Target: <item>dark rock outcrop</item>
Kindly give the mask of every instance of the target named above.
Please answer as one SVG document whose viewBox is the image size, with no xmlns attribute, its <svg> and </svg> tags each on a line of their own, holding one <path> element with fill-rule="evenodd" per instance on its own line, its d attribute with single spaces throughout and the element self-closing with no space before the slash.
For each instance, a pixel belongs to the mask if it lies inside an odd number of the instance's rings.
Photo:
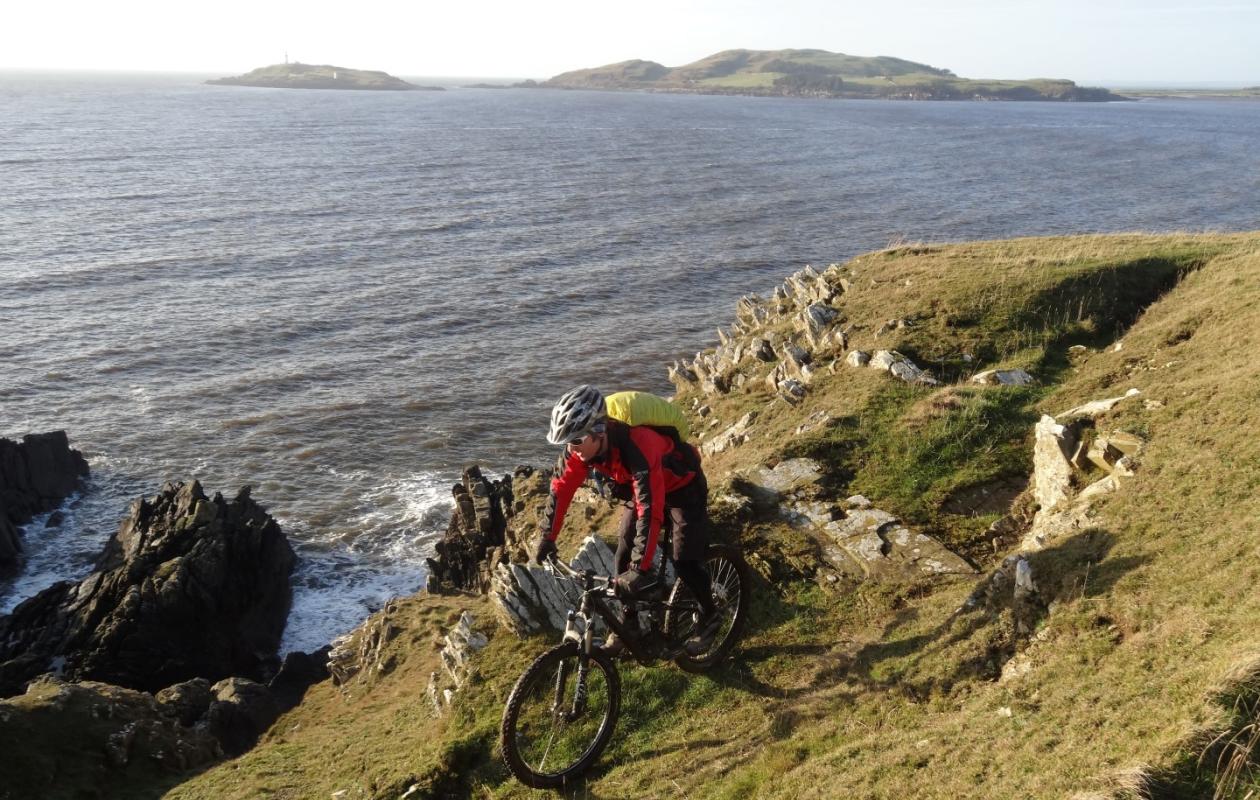
<svg viewBox="0 0 1260 800">
<path fill-rule="evenodd" d="M 465 590 L 485 593 L 496 565 L 503 560 L 507 550 L 519 545 L 510 534 L 509 521 L 515 512 L 514 475 L 505 475 L 500 481 L 491 481 L 483 476 L 479 468 L 475 464 L 464 470 L 462 483 L 453 486 L 455 506 L 447 531 L 435 547 L 436 557 L 428 560 L 428 590 L 436 593 Z M 528 477 L 533 473 L 527 468 L 517 468 L 515 478 Z"/>
<path fill-rule="evenodd" d="M 89 473 L 88 464 L 80 452 L 71 448 L 64 430 L 46 433 L 26 435 L 20 443 L 0 437 L 0 567 L 13 564 L 21 550 L 17 527 L 29 521 L 34 515 L 55 509 L 62 501 L 79 487 L 81 479 Z"/>
<path fill-rule="evenodd" d="M 331 644 L 311 653 L 295 651 L 286 654 L 279 670 L 267 685 L 282 710 L 287 710 L 299 704 L 306 691 L 310 686 L 328 679 L 331 675 L 328 666 Z"/>
<path fill-rule="evenodd" d="M 230 756 L 240 755 L 253 746 L 260 735 L 268 729 L 281 713 L 280 708 L 271 692 L 266 686 L 244 678 L 229 678 L 215 684 L 211 690 L 215 696 L 204 718 L 204 726 L 221 744 L 225 753 Z"/>
<path fill-rule="evenodd" d="M 70 785 L 82 787 L 75 797 L 113 797 L 136 796 L 127 790 L 136 775 L 181 771 L 205 765 L 222 757 L 221 745 L 202 727 L 185 727 L 148 693 L 92 682 L 73 684 L 47 677 L 31 683 L 24 695 L 0 701 L 0 742 L 4 742 L 0 765 L 0 796 L 13 798 L 70 797 Z"/>
<path fill-rule="evenodd" d="M 35 676 L 49 672 L 69 680 L 94 680 L 152 692 L 198 676 L 214 682 L 233 675 L 262 679 L 275 667 L 275 655 L 290 605 L 293 552 L 276 522 L 250 498 L 248 486 L 229 502 L 218 494 L 209 500 L 198 483 L 167 483 L 159 495 L 134 502 L 129 516 L 107 544 L 95 571 L 80 583 L 58 583 L 18 606 L 10 616 L 0 618 L 0 697 L 13 695 Z"/>
</svg>

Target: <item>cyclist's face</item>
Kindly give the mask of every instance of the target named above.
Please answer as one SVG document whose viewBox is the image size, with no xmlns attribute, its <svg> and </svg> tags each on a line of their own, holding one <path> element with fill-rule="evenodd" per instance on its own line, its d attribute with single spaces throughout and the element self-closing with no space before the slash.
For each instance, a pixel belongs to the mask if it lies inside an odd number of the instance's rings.
<svg viewBox="0 0 1260 800">
<path fill-rule="evenodd" d="M 583 462 L 588 462 L 595 458 L 599 453 L 603 439 L 603 435 L 591 433 L 568 443 L 567 448 L 570 453 L 575 453 L 580 457 Z"/>
</svg>

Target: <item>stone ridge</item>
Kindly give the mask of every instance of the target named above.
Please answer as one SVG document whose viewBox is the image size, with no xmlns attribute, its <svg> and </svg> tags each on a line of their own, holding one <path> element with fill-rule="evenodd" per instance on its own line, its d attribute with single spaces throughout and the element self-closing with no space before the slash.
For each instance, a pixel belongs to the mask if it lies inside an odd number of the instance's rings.
<svg viewBox="0 0 1260 800">
<path fill-rule="evenodd" d="M 16 694 L 35 676 L 49 672 L 69 680 L 95 680 L 150 692 L 196 676 L 215 681 L 234 675 L 260 679 L 275 669 L 275 656 L 291 601 L 290 577 L 295 555 L 276 522 L 250 498 L 247 486 L 229 503 L 219 493 L 209 500 L 197 482 L 166 484 L 159 495 L 134 502 L 129 516 L 107 544 L 96 571 L 78 583 L 60 582 L 22 603 L 8 616 L 0 618 L 0 697 Z"/>
</svg>

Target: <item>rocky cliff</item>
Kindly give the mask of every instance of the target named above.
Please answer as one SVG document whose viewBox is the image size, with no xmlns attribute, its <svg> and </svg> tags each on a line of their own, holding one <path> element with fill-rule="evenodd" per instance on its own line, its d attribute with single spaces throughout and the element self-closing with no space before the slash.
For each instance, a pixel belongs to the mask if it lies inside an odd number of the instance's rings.
<svg viewBox="0 0 1260 800">
<path fill-rule="evenodd" d="M 209 499 L 196 481 L 166 485 L 159 495 L 137 501 L 117 533 L 108 542 L 95 571 L 79 583 L 61 582 L 18 605 L 11 614 L 0 618 L 0 697 L 16 694 L 33 678 L 46 672 L 70 680 L 94 680 L 152 692 L 193 677 L 215 681 L 232 676 L 263 678 L 276 670 L 275 654 L 288 612 L 293 553 L 275 521 L 242 490 L 231 502 L 217 494 Z"/>
<path fill-rule="evenodd" d="M 53 510 L 80 486 L 82 479 L 89 474 L 88 464 L 80 452 L 71 448 L 64 430 L 48 433 L 26 435 L 20 443 L 0 437 L 0 568 L 13 565 L 21 552 L 21 540 L 17 529 L 37 514 Z"/>
</svg>

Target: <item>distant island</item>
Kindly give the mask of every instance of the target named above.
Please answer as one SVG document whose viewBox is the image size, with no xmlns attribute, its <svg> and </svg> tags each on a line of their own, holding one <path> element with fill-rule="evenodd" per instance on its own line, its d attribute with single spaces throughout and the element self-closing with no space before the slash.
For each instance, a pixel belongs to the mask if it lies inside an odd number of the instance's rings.
<svg viewBox="0 0 1260 800">
<path fill-rule="evenodd" d="M 681 67 L 669 68 L 653 61 L 634 60 L 563 73 L 543 82 L 528 81 L 515 86 L 574 89 L 629 90 L 706 94 L 806 97 L 929 100 L 1114 101 L 1128 99 L 1101 88 L 1080 87 L 1070 80 L 1056 79 L 1014 80 L 975 80 L 958 77 L 952 71 L 893 57 L 861 57 L 815 49 L 757 50 L 736 49 L 723 51 Z"/>
<path fill-rule="evenodd" d="M 381 71 L 361 70 L 328 65 L 312 65 L 297 63 L 284 63 L 259 68 L 240 76 L 207 80 L 207 84 L 218 85 L 275 88 L 391 91 L 412 90 L 442 91 L 441 87 L 415 85 Z"/>
</svg>

